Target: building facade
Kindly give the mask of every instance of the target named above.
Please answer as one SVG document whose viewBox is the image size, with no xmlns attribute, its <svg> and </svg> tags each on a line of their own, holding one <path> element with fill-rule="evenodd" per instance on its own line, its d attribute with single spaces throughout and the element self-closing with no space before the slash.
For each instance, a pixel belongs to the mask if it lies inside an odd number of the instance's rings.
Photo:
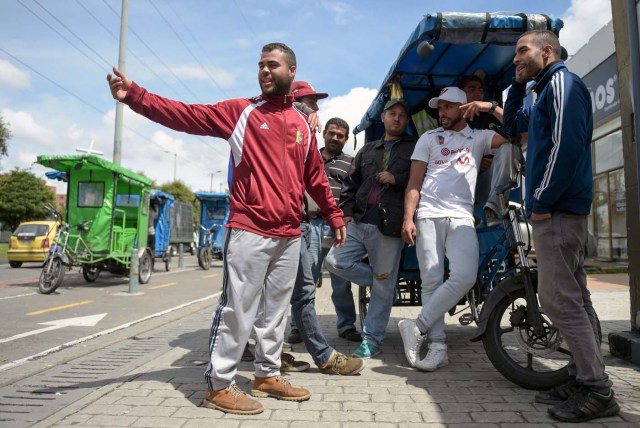
<svg viewBox="0 0 640 428">
<path fill-rule="evenodd" d="M 627 210 L 625 186 L 622 126 L 620 112 L 620 99 L 613 29 L 613 25 L 611 21 L 593 36 L 585 45 L 566 61 L 567 67 L 582 78 L 591 93 L 594 119 L 594 126 L 592 150 L 594 181 L 594 199 L 591 214 L 589 218 L 590 246 L 589 255 L 604 260 L 628 260 L 627 243 Z"/>
</svg>

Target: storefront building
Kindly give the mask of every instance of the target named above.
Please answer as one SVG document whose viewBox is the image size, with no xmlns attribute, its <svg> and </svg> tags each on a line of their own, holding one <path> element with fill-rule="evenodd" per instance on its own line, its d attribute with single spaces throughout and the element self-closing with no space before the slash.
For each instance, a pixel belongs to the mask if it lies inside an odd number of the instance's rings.
<svg viewBox="0 0 640 428">
<path fill-rule="evenodd" d="M 627 248 L 626 205 L 622 132 L 621 127 L 619 90 L 613 31 L 613 26 L 611 22 L 593 36 L 577 53 L 567 60 L 569 70 L 579 75 L 588 87 L 591 94 L 593 108 L 594 126 L 592 150 L 594 181 L 593 185 L 594 199 L 589 222 L 590 241 L 588 255 L 604 260 L 628 260 Z"/>
</svg>

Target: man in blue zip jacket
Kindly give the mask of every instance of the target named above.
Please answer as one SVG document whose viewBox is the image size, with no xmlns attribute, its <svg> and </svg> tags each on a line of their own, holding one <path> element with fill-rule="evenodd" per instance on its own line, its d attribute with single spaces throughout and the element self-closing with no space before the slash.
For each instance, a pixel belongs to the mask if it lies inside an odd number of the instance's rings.
<svg viewBox="0 0 640 428">
<path fill-rule="evenodd" d="M 584 251 L 587 235 L 587 219 L 593 200 L 591 147 L 593 124 L 591 98 L 586 86 L 578 76 L 569 72 L 561 58 L 561 47 L 556 33 L 544 30 L 535 30 L 524 33 L 517 42 L 514 62 L 516 74 L 504 108 L 503 125 L 506 132 L 512 134 L 528 132 L 526 160 L 526 207 L 531 219 L 538 265 L 538 292 L 541 305 L 545 313 L 564 338 L 572 353 L 568 368 L 571 377 L 568 383 L 536 395 L 536 402 L 555 405 L 547 410 L 553 418 L 566 422 L 581 422 L 597 418 L 616 415 L 619 411 L 601 354 L 597 317 L 590 298 L 584 268 Z M 534 80 L 532 90 L 538 95 L 534 106 L 523 108 L 523 101 L 527 94 L 526 83 Z"/>
</svg>

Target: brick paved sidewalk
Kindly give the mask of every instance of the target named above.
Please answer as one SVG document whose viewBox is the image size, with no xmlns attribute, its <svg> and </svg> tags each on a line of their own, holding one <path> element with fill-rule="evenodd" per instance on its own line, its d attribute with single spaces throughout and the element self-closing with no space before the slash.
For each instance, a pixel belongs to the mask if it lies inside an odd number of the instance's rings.
<svg viewBox="0 0 640 428">
<path fill-rule="evenodd" d="M 160 357 L 91 394 L 37 425 L 37 427 L 170 427 L 174 428 L 217 427 L 278 427 L 390 427 L 435 426 L 513 427 L 534 426 L 539 427 L 560 426 L 546 415 L 547 406 L 533 403 L 533 392 L 518 387 L 503 378 L 488 361 L 481 343 L 469 343 L 476 326 L 459 326 L 457 318 L 447 317 L 447 328 L 450 364 L 432 373 L 417 372 L 407 366 L 396 322 L 404 317 L 416 317 L 417 307 L 394 307 L 381 357 L 369 361 L 360 376 L 343 377 L 320 374 L 314 366 L 307 372 L 287 375 L 293 384 L 306 387 L 312 392 L 311 401 L 296 403 L 260 398 L 266 409 L 264 413 L 254 416 L 237 416 L 199 407 L 203 397 L 203 374 L 210 318 L 209 311 L 201 312 L 183 321 L 193 327 L 193 333 L 183 335 L 174 341 L 177 346 Z M 596 421 L 589 426 L 640 426 L 640 368 L 610 356 L 606 342 L 603 346 L 610 376 L 623 411 L 620 416 Z M 629 295 L 618 277 L 590 277 L 595 286 L 593 300 L 602 322 L 605 340 L 608 329 L 629 329 Z M 330 343 L 343 353 L 351 353 L 358 344 L 338 338 L 334 328 L 335 318 L 330 298 L 330 286 L 318 289 L 317 308 Z M 241 363 L 237 382 L 243 390 L 250 391 L 252 378 L 252 363 Z M 294 352 L 296 358 L 311 361 L 301 345 L 295 345 Z"/>
</svg>

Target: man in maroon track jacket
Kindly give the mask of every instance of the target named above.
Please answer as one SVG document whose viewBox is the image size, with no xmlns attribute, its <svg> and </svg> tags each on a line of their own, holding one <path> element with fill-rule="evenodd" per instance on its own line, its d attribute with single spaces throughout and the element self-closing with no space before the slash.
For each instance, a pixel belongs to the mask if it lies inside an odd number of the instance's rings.
<svg viewBox="0 0 640 428">
<path fill-rule="evenodd" d="M 280 376 L 281 354 L 286 324 L 286 315 L 297 272 L 300 250 L 300 225 L 302 218 L 303 194 L 305 190 L 319 203 L 322 214 L 335 232 L 334 245 L 341 246 L 347 236 L 341 211 L 334 202 L 326 176 L 314 133 L 307 123 L 307 117 L 294 108 L 290 87 L 296 72 L 295 52 L 281 42 L 264 45 L 258 67 L 258 79 L 263 94 L 252 99 L 232 99 L 212 105 L 186 104 L 151 94 L 114 68 L 115 76 L 107 75 L 113 97 L 149 119 L 177 131 L 226 139 L 230 144 L 234 167 L 228 233 L 224 243 L 223 290 L 212 320 L 209 345 L 210 360 L 205 375 L 208 387 L 203 406 L 237 414 L 256 414 L 263 411 L 263 406 L 237 387 L 234 380 L 240 358 L 252 327 L 255 323 L 256 341 L 255 376 L 251 396 L 270 397 L 291 401 L 304 401 L 311 397 L 306 389 L 292 386 Z"/>
</svg>

